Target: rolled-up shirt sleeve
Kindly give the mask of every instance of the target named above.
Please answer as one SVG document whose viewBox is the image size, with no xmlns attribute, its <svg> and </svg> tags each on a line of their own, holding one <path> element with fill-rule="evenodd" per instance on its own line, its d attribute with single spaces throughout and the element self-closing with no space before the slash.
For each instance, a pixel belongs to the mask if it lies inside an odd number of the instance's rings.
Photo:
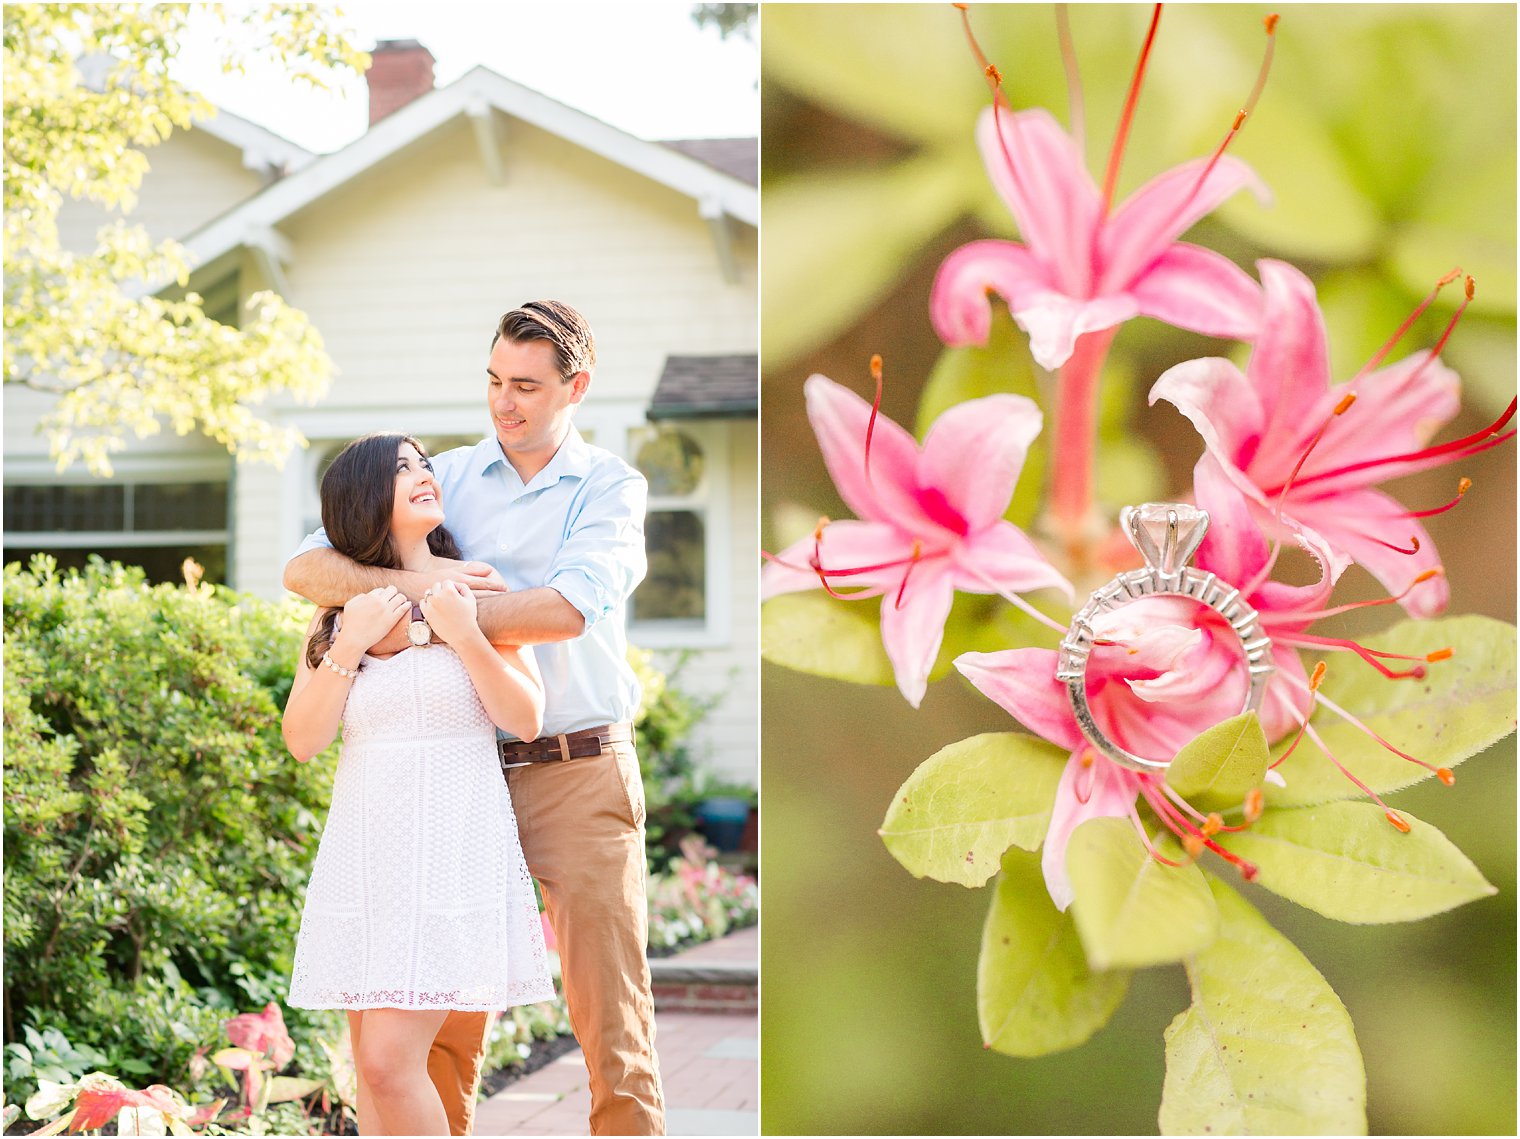
<svg viewBox="0 0 1520 1139">
<path fill-rule="evenodd" d="M 332 549 L 332 543 L 326 534 L 325 527 L 320 527 L 304 539 L 300 545 L 287 559 L 287 565 L 298 557 L 316 549 Z"/>
<path fill-rule="evenodd" d="M 587 630 L 625 604 L 647 571 L 644 525 L 647 503 L 647 481 L 638 471 L 619 463 L 614 471 L 596 472 L 588 482 L 583 502 L 570 521 L 563 545 L 552 563 L 545 585 L 558 591 L 582 616 Z"/>
</svg>

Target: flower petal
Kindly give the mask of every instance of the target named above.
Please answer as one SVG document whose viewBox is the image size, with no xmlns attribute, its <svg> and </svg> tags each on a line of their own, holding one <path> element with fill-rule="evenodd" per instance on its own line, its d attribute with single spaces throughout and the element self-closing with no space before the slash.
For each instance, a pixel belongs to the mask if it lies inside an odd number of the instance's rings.
<svg viewBox="0 0 1520 1139">
<path fill-rule="evenodd" d="M 1020 594 L 1046 588 L 1059 589 L 1070 601 L 1074 596 L 1072 587 L 1031 540 L 1010 522 L 999 523 L 969 534 L 954 557 L 954 583 L 958 590 L 978 593 L 999 592 Z"/>
<path fill-rule="evenodd" d="M 930 295 L 930 318 L 936 333 L 949 346 L 986 344 L 990 330 L 991 310 L 989 292 L 997 293 L 1013 308 L 1022 307 L 1055 287 L 1048 272 L 1025 246 L 1010 241 L 984 240 L 961 246 L 949 255 L 938 270 Z"/>
<path fill-rule="evenodd" d="M 1219 160 L 1200 184 L 1209 159 L 1196 159 L 1173 168 L 1153 178 L 1123 202 L 1100 232 L 1098 246 L 1103 272 L 1101 287 L 1103 291 L 1124 289 L 1154 263 L 1181 234 L 1239 190 L 1249 187 L 1265 205 L 1272 197 L 1254 171 L 1241 160 L 1226 156 Z"/>
<path fill-rule="evenodd" d="M 1053 650 L 1027 648 L 988 653 L 964 653 L 954 660 L 955 667 L 976 687 L 1036 735 L 1068 749 L 1083 747 L 1083 740 L 1073 715 L 1064 684 L 1055 679 L 1058 654 Z"/>
<path fill-rule="evenodd" d="M 1372 574 L 1393 595 L 1407 589 L 1416 576 L 1440 565 L 1440 557 L 1426 529 L 1395 500 L 1377 490 L 1347 491 L 1316 500 L 1302 501 L 1295 498 L 1291 505 L 1295 519 L 1322 535 L 1325 540 Z M 1443 612 L 1449 599 L 1449 586 L 1443 574 L 1417 585 L 1401 603 L 1411 617 L 1428 618 Z M 1415 553 L 1406 553 L 1416 541 L 1419 548 Z"/>
<path fill-rule="evenodd" d="M 861 518 L 879 521 L 905 521 L 909 526 L 920 517 L 914 498 L 916 483 L 917 445 L 910 433 L 889 418 L 878 415 L 873 430 L 869 475 L 865 467 L 865 443 L 872 405 L 849 389 L 821 375 L 814 374 L 804 386 L 807 409 L 827 467 L 844 502 Z"/>
<path fill-rule="evenodd" d="M 1138 303 L 1140 313 L 1178 327 L 1211 336 L 1248 341 L 1255 339 L 1261 327 L 1262 288 L 1246 273 L 1222 255 L 1193 245 L 1177 242 L 1130 285 L 1129 291 Z"/>
<path fill-rule="evenodd" d="M 1367 376 L 1357 384 L 1358 400 L 1343 414 L 1335 418 L 1294 482 L 1319 497 L 1332 491 L 1382 482 L 1450 461 L 1447 456 L 1401 461 L 1318 479 L 1314 476 L 1373 459 L 1409 454 L 1423 449 L 1441 426 L 1451 420 L 1460 408 L 1460 378 L 1440 360 L 1432 360 L 1429 351 L 1422 351 Z M 1321 422 L 1350 385 L 1341 385 L 1326 394 Z"/>
<path fill-rule="evenodd" d="M 1043 416 L 1035 402 L 1023 396 L 1000 394 L 961 402 L 942 413 L 928 430 L 918 462 L 918 484 L 921 491 L 936 490 L 972 530 L 980 530 L 999 520 L 1008 507 L 1030 445 L 1042 429 Z"/>
<path fill-rule="evenodd" d="M 811 566 L 815 557 L 829 574 L 829 585 L 840 592 L 851 592 L 863 586 L 895 591 L 907 570 L 907 562 L 912 552 L 912 538 L 890 524 L 846 519 L 832 522 L 825 526 L 818 541 L 810 535 L 794 543 L 778 554 L 761 569 L 761 600 L 784 593 L 821 587 L 819 575 Z M 862 573 L 856 571 L 873 565 L 885 568 Z"/>
<path fill-rule="evenodd" d="M 1074 141 L 1043 108 L 1012 114 L 989 107 L 981 113 L 976 130 L 977 140 L 993 184 L 1008 205 L 1028 247 L 1042 264 L 1049 266 L 1063 293 L 1088 296 L 1092 291 L 1091 268 L 1094 231 L 1099 224 L 1102 206 L 1098 190 Z"/>
<path fill-rule="evenodd" d="M 899 689 L 913 707 L 918 708 L 925 693 L 929 675 L 939 650 L 953 598 L 953 590 L 945 561 L 938 559 L 917 564 L 900 594 L 894 589 L 883 594 L 881 605 L 881 625 L 883 645 L 893 665 Z"/>
<path fill-rule="evenodd" d="M 1100 757 L 1087 764 L 1082 761 L 1085 746 L 1073 752 L 1063 772 L 1057 791 L 1042 853 L 1042 869 L 1049 893 L 1058 910 L 1066 911 L 1075 896 L 1065 866 L 1065 856 L 1070 837 L 1077 827 L 1093 817 L 1128 817 L 1140 785 L 1138 777 Z"/>
<path fill-rule="evenodd" d="M 1173 366 L 1160 376 L 1149 393 L 1148 401 L 1153 407 L 1160 399 L 1170 402 L 1193 423 L 1209 451 L 1240 489 L 1251 497 L 1261 499 L 1259 489 L 1242 475 L 1259 442 L 1265 425 L 1261 402 L 1245 376 L 1227 359 L 1211 357 L 1192 360 Z"/>
<path fill-rule="evenodd" d="M 1074 299 L 1058 293 L 1048 292 L 1036 297 L 1028 303 L 1011 309 L 1015 321 L 1030 337 L 1030 351 L 1037 363 L 1046 370 L 1055 371 L 1068 360 L 1080 335 L 1105 329 L 1121 323 L 1138 314 L 1138 304 L 1127 293 L 1101 297 L 1090 300 Z"/>
<path fill-rule="evenodd" d="M 1271 489 L 1283 484 L 1315 432 L 1322 427 L 1331 408 L 1326 403 L 1330 380 L 1327 334 L 1312 282 L 1292 265 L 1272 260 L 1257 262 L 1264 292 L 1262 325 L 1245 372 L 1263 411 L 1260 447 L 1243 466 L 1258 486 Z"/>
<path fill-rule="evenodd" d="M 1274 743 L 1297 731 L 1309 707 L 1308 678 L 1299 654 L 1292 646 L 1273 644 L 1272 653 L 1277 670 L 1268 681 L 1259 712 L 1261 724 L 1269 743 Z"/>
</svg>

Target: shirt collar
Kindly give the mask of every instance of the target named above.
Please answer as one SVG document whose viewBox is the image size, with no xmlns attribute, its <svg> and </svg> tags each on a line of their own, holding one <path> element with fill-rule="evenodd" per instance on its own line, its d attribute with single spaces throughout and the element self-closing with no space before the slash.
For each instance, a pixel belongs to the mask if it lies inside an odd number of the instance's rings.
<svg viewBox="0 0 1520 1139">
<path fill-rule="evenodd" d="M 591 462 L 590 447 L 572 424 L 560 447 L 547 465 L 530 480 L 529 485 L 548 486 L 565 477 L 583 478 L 590 472 Z M 473 474 L 483 475 L 499 464 L 515 478 L 517 472 L 507 461 L 495 433 L 486 435 L 475 447 L 471 463 Z"/>
</svg>

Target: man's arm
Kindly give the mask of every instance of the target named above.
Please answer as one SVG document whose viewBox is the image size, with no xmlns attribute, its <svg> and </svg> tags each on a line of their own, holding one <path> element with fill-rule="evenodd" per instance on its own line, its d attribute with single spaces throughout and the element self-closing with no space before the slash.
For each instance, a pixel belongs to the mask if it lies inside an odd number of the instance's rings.
<svg viewBox="0 0 1520 1139">
<path fill-rule="evenodd" d="M 528 645 L 570 640 L 581 635 L 585 628 L 585 620 L 582 614 L 554 588 L 538 587 L 481 599 L 478 604 L 477 615 L 480 626 L 490 643 L 501 645 Z"/>
<path fill-rule="evenodd" d="M 320 606 L 340 607 L 353 597 L 377 588 L 393 586 L 413 601 L 418 600 L 432 582 L 427 575 L 401 570 L 389 570 L 360 564 L 330 548 L 317 548 L 295 556 L 286 565 L 283 578 L 285 588 Z"/>
</svg>

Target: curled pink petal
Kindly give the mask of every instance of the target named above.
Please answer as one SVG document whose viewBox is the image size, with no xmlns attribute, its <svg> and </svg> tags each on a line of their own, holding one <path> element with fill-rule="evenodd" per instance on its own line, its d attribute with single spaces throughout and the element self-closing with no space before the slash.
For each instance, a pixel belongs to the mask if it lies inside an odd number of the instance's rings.
<svg viewBox="0 0 1520 1139">
<path fill-rule="evenodd" d="M 1042 869 L 1048 891 L 1058 910 L 1065 911 L 1075 899 L 1065 864 L 1066 852 L 1071 835 L 1078 826 L 1090 819 L 1101 817 L 1127 817 L 1137 794 L 1140 778 L 1099 757 L 1084 765 L 1083 754 L 1087 749 L 1084 744 L 1071 755 L 1061 776 L 1042 852 Z"/>
<path fill-rule="evenodd" d="M 1053 284 L 1047 271 L 1024 245 L 1008 241 L 988 240 L 973 242 L 957 249 L 942 263 L 932 287 L 930 297 L 930 317 L 937 335 L 949 346 L 986 344 L 990 330 L 992 293 L 1001 296 L 1011 309 L 1025 306 L 1044 293 L 1052 291 Z"/>
<path fill-rule="evenodd" d="M 1252 340 L 1259 334 L 1262 308 L 1261 287 L 1236 265 L 1220 254 L 1186 243 L 1171 245 L 1128 290 L 1136 300 L 1140 314 L 1164 321 L 1173 326 L 1221 338 Z"/>
<path fill-rule="evenodd" d="M 1069 750 L 1084 744 L 1068 702 L 1065 685 L 1055 679 L 1057 653 L 1052 650 L 1027 648 L 990 653 L 965 653 L 954 659 L 955 667 L 977 688 L 1035 734 Z"/>
</svg>

